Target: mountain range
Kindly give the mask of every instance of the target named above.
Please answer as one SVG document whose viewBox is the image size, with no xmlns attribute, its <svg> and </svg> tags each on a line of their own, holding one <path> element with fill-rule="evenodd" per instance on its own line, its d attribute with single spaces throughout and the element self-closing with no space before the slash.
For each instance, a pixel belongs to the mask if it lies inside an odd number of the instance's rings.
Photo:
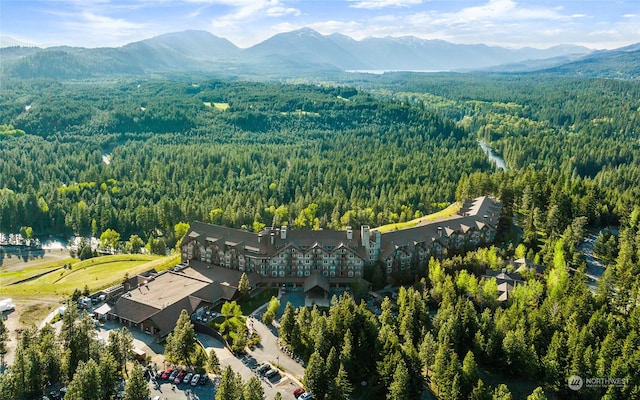
<svg viewBox="0 0 640 400">
<path fill-rule="evenodd" d="M 428 40 L 411 37 L 366 38 L 358 41 L 341 34 L 323 35 L 309 28 L 278 34 L 247 49 L 239 48 L 229 41 L 204 31 L 188 31 L 166 34 L 114 48 L 83 48 L 62 46 L 45 48 L 18 46 L 0 48 L 2 74 L 18 77 L 82 78 L 116 74 L 135 75 L 198 72 L 225 75 L 254 75 L 282 77 L 350 71 L 461 71 L 488 70 L 507 72 L 517 72 L 539 70 L 552 74 L 571 74 L 614 77 L 629 79 L 638 77 L 640 45 L 609 51 L 593 51 L 582 46 L 563 45 L 541 50 L 532 48 L 510 49 L 496 46 L 455 44 L 440 40 Z M 4 37 L 0 43 L 16 43 L 12 39 Z"/>
</svg>

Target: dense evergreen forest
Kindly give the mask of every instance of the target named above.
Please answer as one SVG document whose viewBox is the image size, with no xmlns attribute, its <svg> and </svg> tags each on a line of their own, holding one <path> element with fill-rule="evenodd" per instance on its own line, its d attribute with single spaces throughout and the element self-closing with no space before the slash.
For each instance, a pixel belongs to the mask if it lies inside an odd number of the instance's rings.
<svg viewBox="0 0 640 400">
<path fill-rule="evenodd" d="M 336 228 L 407 220 L 440 209 L 451 201 L 489 194 L 500 197 L 506 213 L 498 246 L 416 266 L 407 279 L 396 304 L 384 303 L 379 317 L 349 299 L 336 300 L 329 313 L 288 309 L 281 323 L 283 340 L 309 361 L 306 379 L 320 398 L 339 398 L 367 377 L 373 385 L 371 397 L 396 399 L 414 398 L 421 385 L 420 372 L 426 372 L 439 398 L 509 398 L 508 387 L 497 384 L 525 381 L 557 398 L 640 398 L 640 293 L 640 82 L 532 76 L 386 74 L 380 77 L 354 75 L 346 82 L 335 84 L 284 84 L 226 81 L 193 82 L 154 80 L 99 82 L 60 82 L 41 80 L 5 80 L 0 93 L 0 232 L 15 232 L 28 225 L 37 234 L 99 234 L 113 228 L 125 239 L 134 233 L 148 240 L 163 236 L 172 245 L 175 223 L 199 220 L 253 230 L 286 223 L 296 228 Z M 542 275 L 530 274 L 506 304 L 497 304 L 491 280 L 478 279 L 485 268 L 501 269 L 511 258 L 525 257 L 547 267 Z M 585 258 L 578 248 L 588 230 L 601 231 L 593 249 L 607 267 L 593 295 L 585 283 Z M 576 392 L 567 388 L 567 376 L 627 379 L 624 386 L 588 387 Z M 490 143 L 506 160 L 509 171 L 497 171 L 477 144 L 478 138 Z M 521 236 L 509 230 L 511 220 L 522 228 Z"/>
<path fill-rule="evenodd" d="M 250 229 L 283 222 L 298 226 L 335 227 L 365 223 L 373 225 L 406 220 L 432 211 L 453 200 L 460 174 L 492 169 L 473 137 L 453 122 L 422 107 L 381 100 L 349 88 L 301 85 L 295 86 L 257 83 L 207 82 L 199 84 L 159 81 L 116 83 L 62 83 L 47 81 L 9 81 L 2 86 L 2 122 L 28 134 L 3 136 L 1 153 L 0 231 L 15 232 L 22 226 L 32 226 L 35 234 L 98 234 L 111 227 L 127 239 L 131 233 L 146 237 L 158 234 L 170 235 L 175 222 L 201 220 Z M 103 153 L 110 153 L 110 164 L 103 162 Z"/>
</svg>

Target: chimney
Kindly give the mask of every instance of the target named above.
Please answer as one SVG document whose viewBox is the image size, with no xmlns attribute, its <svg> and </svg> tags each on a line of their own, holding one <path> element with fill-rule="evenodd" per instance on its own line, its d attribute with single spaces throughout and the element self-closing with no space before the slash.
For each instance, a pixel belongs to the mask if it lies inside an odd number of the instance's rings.
<svg viewBox="0 0 640 400">
<path fill-rule="evenodd" d="M 437 227 L 438 235 L 440 237 L 442 237 L 443 228 L 440 226 Z"/>
<path fill-rule="evenodd" d="M 361 238 L 362 246 L 367 246 L 368 248 L 370 238 L 369 237 L 370 231 L 370 227 L 367 225 L 362 225 L 361 228 Z"/>
<path fill-rule="evenodd" d="M 346 232 L 347 240 L 352 240 L 353 236 L 352 226 L 347 226 L 346 228 Z"/>
<path fill-rule="evenodd" d="M 258 243 L 261 243 L 262 237 L 263 236 L 262 233 L 260 233 L 257 235 L 257 239 Z"/>
<path fill-rule="evenodd" d="M 270 235 L 270 241 L 273 246 L 275 239 L 275 233 L 272 231 Z"/>
<path fill-rule="evenodd" d="M 280 237 L 282 240 L 286 240 L 287 230 L 287 226 L 282 226 L 280 230 Z"/>
</svg>

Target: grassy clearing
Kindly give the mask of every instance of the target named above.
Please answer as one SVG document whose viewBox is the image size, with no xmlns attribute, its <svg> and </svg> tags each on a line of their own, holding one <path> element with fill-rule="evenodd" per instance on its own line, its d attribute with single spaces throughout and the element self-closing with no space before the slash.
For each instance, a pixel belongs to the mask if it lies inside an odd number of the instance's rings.
<svg viewBox="0 0 640 400">
<path fill-rule="evenodd" d="M 212 103 L 215 109 L 222 111 L 225 111 L 230 108 L 229 103 L 222 103 L 214 102 Z"/>
<path fill-rule="evenodd" d="M 409 228 L 416 226 L 420 223 L 425 222 L 433 221 L 439 219 L 446 218 L 450 217 L 454 215 L 459 211 L 461 207 L 461 203 L 457 202 L 450 205 L 446 208 L 438 212 L 409 221 L 390 224 L 381 226 L 374 229 L 382 233 Z"/>
<path fill-rule="evenodd" d="M 73 262 L 71 269 L 55 269 L 65 264 L 64 260 L 58 261 L 58 267 L 49 265 L 44 267 L 34 268 L 25 267 L 26 273 L 20 271 L 17 276 L 23 278 L 17 279 L 14 272 L 0 273 L 0 288 L 4 296 L 17 298 L 48 297 L 54 297 L 61 298 L 69 295 L 76 289 L 83 289 L 86 284 L 91 292 L 109 287 L 121 281 L 125 274 L 132 276 L 153 268 L 160 270 L 169 268 L 178 262 L 179 256 L 166 257 L 146 255 L 114 255 L 94 258 L 78 262 Z M 30 276 L 38 276 L 39 273 L 43 275 L 29 281 L 13 285 L 11 283 Z M 6 274 L 11 279 L 5 279 Z"/>
<path fill-rule="evenodd" d="M 60 304 L 42 303 L 35 303 L 33 304 L 29 304 L 21 313 L 19 318 L 19 322 L 24 326 L 29 326 L 33 324 L 37 321 L 42 321 L 48 315 L 56 308 L 60 306 Z"/>
<path fill-rule="evenodd" d="M 319 113 L 315 112 L 310 112 L 299 110 L 297 110 L 293 112 L 281 112 L 281 115 L 286 115 L 305 116 L 312 116 L 319 117 L 320 115 Z"/>
<path fill-rule="evenodd" d="M 42 264 L 38 262 L 34 261 L 28 263 L 27 266 L 19 270 L 4 271 L 0 272 L 0 287 L 10 285 L 16 282 L 32 278 L 40 275 L 45 274 L 60 268 L 68 263 L 72 264 L 78 261 L 76 258 L 67 258 Z"/>
</svg>

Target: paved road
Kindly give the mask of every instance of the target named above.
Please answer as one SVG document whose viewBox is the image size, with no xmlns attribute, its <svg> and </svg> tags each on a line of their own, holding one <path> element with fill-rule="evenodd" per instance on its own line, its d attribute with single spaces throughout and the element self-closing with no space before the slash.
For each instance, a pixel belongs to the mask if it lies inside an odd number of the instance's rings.
<svg viewBox="0 0 640 400">
<path fill-rule="evenodd" d="M 282 366 L 289 375 L 297 381 L 301 381 L 304 375 L 304 367 L 292 359 L 280 350 L 277 344 L 277 336 L 274 335 L 275 328 L 270 328 L 256 318 L 251 318 L 250 320 L 254 330 L 261 336 L 261 345 L 249 353 L 260 362 L 276 363 Z"/>
<path fill-rule="evenodd" d="M 208 353 L 212 348 L 218 357 L 222 368 L 229 366 L 236 372 L 240 374 L 244 381 L 257 374 L 253 370 L 243 363 L 242 359 L 237 357 L 226 348 L 218 339 L 198 333 L 197 336 L 200 341 Z M 284 373 L 279 380 L 272 382 L 265 379 L 261 379 L 262 384 L 267 399 L 271 399 L 275 396 L 276 392 L 280 392 L 283 399 L 294 400 L 293 391 L 298 385 L 293 379 Z M 262 362 L 262 360 L 256 358 L 257 361 Z"/>
</svg>

